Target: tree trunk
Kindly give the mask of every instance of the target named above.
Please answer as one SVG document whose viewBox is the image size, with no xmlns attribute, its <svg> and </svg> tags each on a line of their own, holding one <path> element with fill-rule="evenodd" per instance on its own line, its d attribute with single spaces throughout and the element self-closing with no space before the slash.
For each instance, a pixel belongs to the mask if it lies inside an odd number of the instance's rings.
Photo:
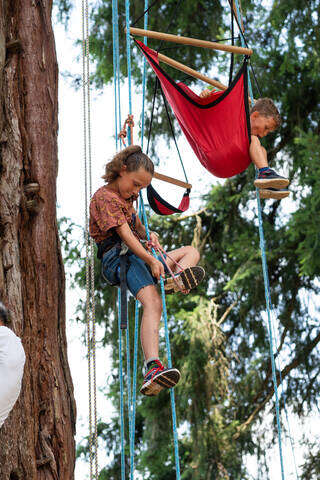
<svg viewBox="0 0 320 480">
<path fill-rule="evenodd" d="M 53 32 L 51 22 L 52 0 L 0 0 L 0 250 L 0 297 L 11 312 L 11 328 L 21 337 L 26 354 L 26 362 L 21 394 L 13 410 L 0 431 L 0 480 L 73 479 L 74 473 L 75 451 L 74 439 L 76 414 L 72 382 L 68 365 L 65 329 L 65 289 L 64 270 L 57 231 L 56 210 L 57 144 L 57 92 L 58 72 Z M 40 187 L 38 193 L 33 186 L 28 193 L 25 187 L 36 182 Z"/>
</svg>

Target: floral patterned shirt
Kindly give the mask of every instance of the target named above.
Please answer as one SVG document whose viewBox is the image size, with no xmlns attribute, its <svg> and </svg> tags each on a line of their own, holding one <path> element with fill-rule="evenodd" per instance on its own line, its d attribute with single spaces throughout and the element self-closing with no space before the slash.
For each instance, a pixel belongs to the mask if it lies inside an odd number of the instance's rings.
<svg viewBox="0 0 320 480">
<path fill-rule="evenodd" d="M 89 231 L 92 238 L 98 243 L 110 237 L 114 232 L 116 227 L 119 227 L 127 222 L 129 226 L 138 239 L 140 239 L 134 227 L 135 211 L 132 200 L 123 199 L 116 191 L 112 190 L 106 185 L 104 185 L 95 192 L 90 203 L 90 214 Z"/>
</svg>

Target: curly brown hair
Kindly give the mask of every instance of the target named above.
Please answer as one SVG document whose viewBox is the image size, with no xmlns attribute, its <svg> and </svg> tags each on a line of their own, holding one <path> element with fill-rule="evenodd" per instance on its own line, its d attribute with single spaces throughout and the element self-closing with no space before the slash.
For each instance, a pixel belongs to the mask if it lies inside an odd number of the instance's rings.
<svg viewBox="0 0 320 480">
<path fill-rule="evenodd" d="M 277 127 L 278 129 L 281 124 L 281 117 L 279 112 L 272 99 L 266 97 L 264 98 L 260 98 L 256 100 L 253 106 L 250 111 L 250 116 L 253 112 L 257 111 L 260 114 L 265 117 L 272 117 L 274 120 L 276 124 L 276 129 Z"/>
<path fill-rule="evenodd" d="M 132 145 L 125 148 L 118 153 L 114 155 L 113 159 L 107 163 L 105 169 L 105 174 L 101 177 L 108 183 L 114 181 L 119 175 L 119 173 L 124 165 L 127 167 L 127 172 L 131 172 L 139 170 L 139 168 L 143 168 L 146 171 L 152 175 L 154 174 L 154 165 L 150 158 L 142 152 L 141 146 L 136 145 Z"/>
</svg>

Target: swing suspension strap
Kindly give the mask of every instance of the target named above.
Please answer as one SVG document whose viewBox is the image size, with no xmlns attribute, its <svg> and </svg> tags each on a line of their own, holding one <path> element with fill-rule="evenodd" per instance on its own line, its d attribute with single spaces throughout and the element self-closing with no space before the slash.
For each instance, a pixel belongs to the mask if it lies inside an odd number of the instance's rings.
<svg viewBox="0 0 320 480">
<path fill-rule="evenodd" d="M 147 149 L 146 151 L 148 155 L 151 134 L 155 104 L 156 97 L 158 88 L 160 89 L 164 104 L 167 118 L 175 145 L 186 182 L 189 183 L 180 152 L 176 139 L 174 130 L 172 122 L 169 113 L 168 109 L 167 102 L 164 95 L 158 78 L 156 77 L 154 90 L 153 97 L 151 118 L 149 126 L 148 137 Z M 182 0 L 179 0 L 173 9 L 170 21 L 166 30 L 168 32 L 174 20 L 179 7 Z M 161 48 L 163 41 L 161 41 L 157 50 L 158 52 Z M 146 64 L 146 60 L 144 56 L 144 64 Z M 145 45 L 147 43 L 144 41 Z"/>
<path fill-rule="evenodd" d="M 182 167 L 185 179 L 186 182 L 189 183 L 187 176 L 182 159 L 178 146 L 176 139 L 172 121 L 171 120 L 168 108 L 167 101 L 164 95 L 162 88 L 158 79 L 157 77 L 157 80 L 159 84 L 162 98 L 164 103 L 166 114 L 170 128 L 172 135 L 176 148 L 179 158 L 181 166 Z"/>
</svg>

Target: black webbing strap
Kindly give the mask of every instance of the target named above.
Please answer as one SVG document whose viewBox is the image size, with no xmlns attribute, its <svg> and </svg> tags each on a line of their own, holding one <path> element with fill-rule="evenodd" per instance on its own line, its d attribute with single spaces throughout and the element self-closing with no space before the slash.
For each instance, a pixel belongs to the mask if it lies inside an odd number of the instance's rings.
<svg viewBox="0 0 320 480">
<path fill-rule="evenodd" d="M 250 60 L 250 65 L 252 74 L 260 97 L 262 97 L 261 89 L 257 78 L 253 67 L 251 59 Z M 246 47 L 249 48 L 246 38 L 241 26 L 237 15 L 234 15 L 233 18 L 235 19 L 239 29 L 239 31 L 241 31 L 244 42 Z M 232 2 L 232 0 L 228 0 L 231 8 L 233 9 Z M 239 34 L 240 39 L 241 38 L 241 34 Z"/>
<path fill-rule="evenodd" d="M 142 14 L 135 20 L 134 21 L 132 24 L 133 27 L 138 23 L 140 19 L 142 19 L 145 15 L 145 14 L 149 12 L 149 11 L 158 1 L 159 0 L 155 0 L 146 10 L 144 10 L 143 14 Z"/>
<path fill-rule="evenodd" d="M 120 237 L 119 236 L 115 231 L 111 236 L 104 240 L 98 243 L 96 243 L 97 247 L 97 258 L 101 260 L 103 258 L 103 254 L 110 249 L 115 246 L 120 245 L 121 241 Z"/>
<path fill-rule="evenodd" d="M 171 131 L 172 135 L 176 148 L 181 164 L 185 178 L 185 179 L 188 184 L 188 179 L 186 174 L 182 160 L 182 157 L 180 153 L 179 148 L 177 143 L 173 126 L 169 113 L 167 101 L 165 96 L 161 85 L 159 81 L 159 86 L 163 101 L 165 108 L 166 113 L 168 121 Z"/>
<path fill-rule="evenodd" d="M 232 45 L 236 44 L 235 43 L 234 34 L 234 16 L 233 3 L 231 3 L 231 27 Z M 234 53 L 232 53 L 231 56 L 229 72 L 229 80 L 228 85 L 230 88 L 230 86 L 232 82 L 233 75 L 234 59 Z"/>
<path fill-rule="evenodd" d="M 151 134 L 152 126 L 154 113 L 155 103 L 157 91 L 159 87 L 160 83 L 158 78 L 156 75 L 155 81 L 153 99 L 152 104 L 152 108 L 150 121 L 149 125 L 148 136 L 147 146 L 146 153 L 148 156 Z"/>
<path fill-rule="evenodd" d="M 177 13 L 179 8 L 182 1 L 183 0 L 178 0 L 175 5 L 174 5 L 171 13 L 170 20 L 166 29 L 165 33 L 168 33 L 172 25 L 177 18 Z M 161 40 L 161 41 L 157 50 L 155 51 L 159 52 L 163 44 L 164 40 Z"/>
<path fill-rule="evenodd" d="M 128 259 L 126 254 L 120 254 L 120 310 L 121 308 L 120 314 L 121 312 L 120 327 L 122 329 L 126 329 L 127 327 L 127 282 L 126 278 L 127 268 L 127 263 Z"/>
</svg>

